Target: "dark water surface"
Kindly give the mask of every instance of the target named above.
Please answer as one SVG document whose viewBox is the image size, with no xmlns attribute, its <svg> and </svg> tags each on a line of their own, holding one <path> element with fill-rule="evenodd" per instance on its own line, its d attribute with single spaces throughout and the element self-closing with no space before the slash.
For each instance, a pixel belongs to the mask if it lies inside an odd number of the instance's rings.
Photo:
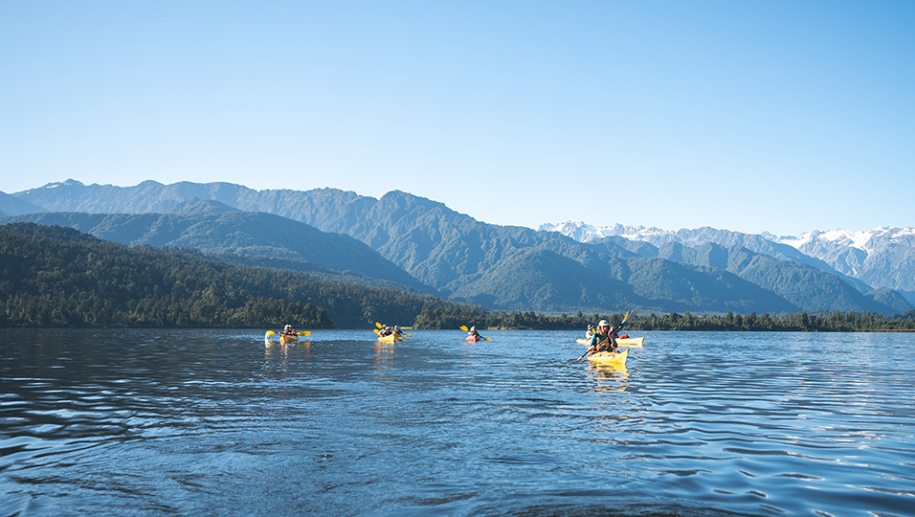
<svg viewBox="0 0 915 517">
<path fill-rule="evenodd" d="M 369 331 L 316 331 L 308 344 L 264 347 L 262 332 L 213 330 L 51 330 L 0 330 L 0 515 L 510 515 L 789 515 L 915 515 L 915 334 L 702 333 L 631 333 L 647 336 L 645 347 L 631 349 L 627 370 L 602 370 L 572 360 L 584 351 L 571 332 L 488 332 L 493 341 L 466 345 L 460 331 L 416 331 L 408 341 L 394 345 L 378 345 Z"/>
</svg>

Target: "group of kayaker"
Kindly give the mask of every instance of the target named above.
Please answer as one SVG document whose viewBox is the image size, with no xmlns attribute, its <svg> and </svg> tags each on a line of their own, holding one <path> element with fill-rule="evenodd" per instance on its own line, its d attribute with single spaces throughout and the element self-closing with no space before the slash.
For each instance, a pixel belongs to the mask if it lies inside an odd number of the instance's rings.
<svg viewBox="0 0 915 517">
<path fill-rule="evenodd" d="M 589 324 L 586 333 L 586 339 L 590 340 L 587 355 L 604 351 L 616 352 L 618 348 L 616 340 L 620 337 L 619 332 L 629 315 L 627 312 L 627 318 L 617 326 L 611 326 L 607 320 L 600 320 L 597 326 Z M 399 339 L 404 333 L 399 327 L 377 324 L 379 328 L 378 333 L 379 338 L 393 335 Z M 486 340 L 477 330 L 475 326 L 461 328 L 468 331 L 467 341 L 472 342 Z M 280 336 L 298 336 L 297 332 L 291 325 L 286 324 Z"/>
<path fill-rule="evenodd" d="M 385 337 L 393 334 L 396 337 L 400 337 L 403 335 L 403 331 L 396 325 L 392 327 L 383 324 L 380 328 L 378 333 L 379 337 Z"/>
</svg>

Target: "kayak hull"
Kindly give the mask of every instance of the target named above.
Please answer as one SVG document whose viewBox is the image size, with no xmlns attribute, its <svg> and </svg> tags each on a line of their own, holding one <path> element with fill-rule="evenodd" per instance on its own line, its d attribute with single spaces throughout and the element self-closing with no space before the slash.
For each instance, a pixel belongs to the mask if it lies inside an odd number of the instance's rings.
<svg viewBox="0 0 915 517">
<path fill-rule="evenodd" d="M 629 351 L 628 349 L 621 352 L 598 352 L 589 356 L 588 359 L 591 363 L 598 365 L 604 365 L 625 366 Z"/>
<path fill-rule="evenodd" d="M 483 338 L 479 336 L 467 336 L 466 341 L 469 342 L 473 343 L 478 342 L 483 340 Z"/>
<path fill-rule="evenodd" d="M 384 343 L 388 343 L 392 344 L 396 342 L 397 341 L 404 341 L 404 339 L 393 334 L 387 336 L 381 337 L 378 338 L 378 341 Z"/>
<path fill-rule="evenodd" d="M 618 338 L 616 342 L 618 346 L 622 346 L 639 347 L 643 346 L 644 337 L 640 337 L 636 338 Z M 578 339 L 575 341 L 579 344 L 586 346 L 590 344 L 590 340 L 586 339 Z"/>
<path fill-rule="evenodd" d="M 298 342 L 298 336 L 294 335 L 289 335 L 281 334 L 280 337 L 280 343 L 283 344 L 293 344 Z"/>
</svg>

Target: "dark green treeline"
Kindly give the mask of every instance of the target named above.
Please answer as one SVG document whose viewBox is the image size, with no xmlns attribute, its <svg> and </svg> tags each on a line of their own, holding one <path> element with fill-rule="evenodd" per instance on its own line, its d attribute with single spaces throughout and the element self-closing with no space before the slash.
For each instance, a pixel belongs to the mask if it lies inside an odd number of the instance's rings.
<svg viewBox="0 0 915 517">
<path fill-rule="evenodd" d="M 683 314 L 673 313 L 662 315 L 652 314 L 632 317 L 626 324 L 626 330 L 728 331 L 833 331 L 844 332 L 867 331 L 915 331 L 915 310 L 891 317 L 876 313 L 836 312 L 826 314 L 810 314 L 805 312 L 777 315 L 751 313 L 746 315 L 733 314 L 696 316 L 687 312 Z M 475 325 L 479 328 L 498 329 L 567 330 L 583 329 L 605 318 L 614 326 L 624 317 L 622 313 L 584 315 L 580 311 L 575 315 L 562 314 L 558 316 L 551 316 L 529 312 L 493 312 L 477 307 L 452 304 L 428 304 L 417 319 L 416 326 L 423 328 L 456 328 L 462 325 Z"/>
<path fill-rule="evenodd" d="M 179 327 L 261 327 L 272 328 L 289 322 L 298 328 L 354 328 L 372 326 L 374 321 L 411 322 L 431 297 L 392 290 L 319 280 L 294 272 L 229 264 L 187 255 L 186 251 L 163 248 L 133 248 L 101 240 L 68 228 L 18 223 L 0 226 L 0 326 L 72 326 Z"/>
</svg>

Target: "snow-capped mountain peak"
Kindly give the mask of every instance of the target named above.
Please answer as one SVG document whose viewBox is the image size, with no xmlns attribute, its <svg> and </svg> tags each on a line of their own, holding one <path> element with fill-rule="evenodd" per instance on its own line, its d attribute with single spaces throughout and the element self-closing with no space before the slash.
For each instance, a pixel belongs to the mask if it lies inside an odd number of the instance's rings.
<svg viewBox="0 0 915 517">
<path fill-rule="evenodd" d="M 896 228 L 884 226 L 868 231 L 850 231 L 842 229 L 827 231 L 816 231 L 808 232 L 796 237 L 779 237 L 777 241 L 803 251 L 804 247 L 817 246 L 853 248 L 870 253 L 882 245 L 893 244 L 907 246 L 915 245 L 915 228 Z"/>
<path fill-rule="evenodd" d="M 901 228 L 885 226 L 868 231 L 851 231 L 842 229 L 825 231 L 812 231 L 796 236 L 777 236 L 768 232 L 757 235 L 707 228 L 667 231 L 656 228 L 614 226 L 598 227 L 581 222 L 567 222 L 559 224 L 545 224 L 538 228 L 542 231 L 556 231 L 581 242 L 589 242 L 612 236 L 621 237 L 634 241 L 643 241 L 658 246 L 668 242 L 677 242 L 689 247 L 698 247 L 708 243 L 713 243 L 726 247 L 737 245 L 782 259 L 796 260 L 804 256 L 824 262 L 837 271 L 865 282 L 875 287 L 888 287 L 912 293 L 915 288 L 915 228 L 909 227 Z"/>
<path fill-rule="evenodd" d="M 655 237 L 668 235 L 672 232 L 653 227 L 649 228 L 642 226 L 625 226 L 618 224 L 612 226 L 598 227 L 582 222 L 567 221 L 562 223 L 556 224 L 547 223 L 540 226 L 538 231 L 548 231 L 561 233 L 580 242 L 592 242 L 603 238 L 616 236 L 636 241 L 648 241 Z"/>
</svg>

